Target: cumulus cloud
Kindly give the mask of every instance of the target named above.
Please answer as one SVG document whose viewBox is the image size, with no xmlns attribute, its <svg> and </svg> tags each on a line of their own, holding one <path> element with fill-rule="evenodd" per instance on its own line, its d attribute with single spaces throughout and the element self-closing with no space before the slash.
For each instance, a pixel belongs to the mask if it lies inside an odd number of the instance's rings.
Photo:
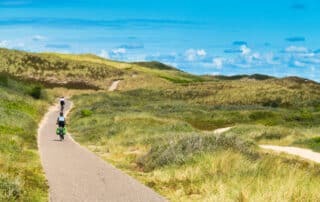
<svg viewBox="0 0 320 202">
<path fill-rule="evenodd" d="M 103 49 L 102 49 L 99 54 L 99 56 L 107 59 L 111 59 L 110 58 L 109 52 Z"/>
<path fill-rule="evenodd" d="M 205 50 L 203 49 L 199 49 L 201 50 L 197 50 L 197 55 L 202 56 L 206 56 L 207 54 Z"/>
<path fill-rule="evenodd" d="M 9 41 L 5 40 L 1 40 L 3 41 L 0 41 L 0 47 L 8 47 L 9 45 Z"/>
<path fill-rule="evenodd" d="M 243 45 L 240 47 L 240 51 L 241 50 L 243 55 L 249 55 L 247 54 L 251 53 L 251 49 L 246 46 L 247 45 Z"/>
<path fill-rule="evenodd" d="M 285 41 L 294 42 L 304 42 L 306 39 L 303 37 L 289 37 L 285 39 L 287 40 Z"/>
<path fill-rule="evenodd" d="M 199 50 L 192 49 L 188 49 L 185 53 L 186 59 L 189 61 L 194 61 L 200 58 L 202 58 L 206 56 L 207 54 L 207 52 L 203 49 L 197 49 Z"/>
<path fill-rule="evenodd" d="M 217 57 L 212 60 L 213 66 L 214 68 L 221 69 L 223 67 L 224 63 L 224 61 L 225 59 L 221 57 Z"/>
</svg>

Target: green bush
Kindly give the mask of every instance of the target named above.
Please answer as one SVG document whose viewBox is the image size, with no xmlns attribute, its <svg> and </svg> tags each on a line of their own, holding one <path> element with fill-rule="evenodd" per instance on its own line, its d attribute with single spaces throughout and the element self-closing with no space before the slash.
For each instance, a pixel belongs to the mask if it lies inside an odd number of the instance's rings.
<svg viewBox="0 0 320 202">
<path fill-rule="evenodd" d="M 81 111 L 81 116 L 84 117 L 88 117 L 92 115 L 94 113 L 90 110 L 88 109 L 84 109 L 82 110 Z"/>
<path fill-rule="evenodd" d="M 40 99 L 42 95 L 42 87 L 40 86 L 35 86 L 31 88 L 28 94 L 31 96 L 36 99 Z"/>
<path fill-rule="evenodd" d="M 8 75 L 4 73 L 0 73 L 0 85 L 4 86 L 8 86 Z"/>
</svg>

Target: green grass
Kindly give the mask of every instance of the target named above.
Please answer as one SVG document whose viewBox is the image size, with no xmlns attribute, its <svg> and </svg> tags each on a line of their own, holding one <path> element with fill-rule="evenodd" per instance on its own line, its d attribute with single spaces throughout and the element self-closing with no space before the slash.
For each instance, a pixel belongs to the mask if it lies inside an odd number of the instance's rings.
<svg viewBox="0 0 320 202">
<path fill-rule="evenodd" d="M 300 139 L 295 140 L 293 143 L 293 145 L 298 146 L 300 146 L 308 148 L 313 150 L 317 152 L 320 152 L 320 136 L 315 136 L 317 137 L 311 137 Z"/>
<path fill-rule="evenodd" d="M 31 85 L 27 85 L 9 79 L 5 83 L 0 83 L 0 96 L 1 100 L 0 105 L 0 117 L 1 121 L 0 126 L 0 201 L 47 201 L 48 193 L 47 195 L 48 188 L 41 165 L 39 155 L 37 149 L 37 141 L 36 137 L 38 124 L 47 106 L 47 101 L 36 99 L 29 95 L 34 87 Z M 45 96 L 42 92 L 41 96 L 38 94 L 39 98 Z"/>
<path fill-rule="evenodd" d="M 0 201 L 47 201 L 47 186 L 42 171 L 36 144 L 36 127 L 47 105 L 48 96 L 42 86 L 103 90 L 107 89 L 113 80 L 122 79 L 117 92 L 112 93 L 85 91 L 89 94 L 78 95 L 73 98 L 76 108 L 72 111 L 70 128 L 76 139 L 103 158 L 146 184 L 173 201 L 317 201 L 320 197 L 317 188 L 319 184 L 319 166 L 312 163 L 298 160 L 288 156 L 265 153 L 258 148 L 257 144 L 295 145 L 319 151 L 320 115 L 320 85 L 312 81 L 294 77 L 280 79 L 264 75 L 242 75 L 229 77 L 221 76 L 194 76 L 158 62 L 128 63 L 108 60 L 92 55 L 74 55 L 54 53 L 44 53 L 40 54 L 0 49 L 0 119 Z M 214 134 L 211 130 L 233 126 L 230 131 L 220 135 Z M 54 95 L 72 92 L 59 89 L 49 91 Z M 9 78 L 18 79 L 27 83 L 16 82 Z M 79 94 L 79 90 L 71 93 Z"/>
<path fill-rule="evenodd" d="M 30 53 L 21 51 L 4 49 L 0 50 L 0 72 L 4 72 L 16 79 L 33 82 L 34 83 L 39 83 L 48 87 L 64 87 L 76 89 L 93 89 L 97 90 L 102 89 L 104 90 L 108 88 L 113 80 L 124 79 L 129 80 L 131 89 L 139 88 L 139 86 L 135 81 L 134 76 L 139 76 L 139 82 L 144 81 L 145 85 L 151 87 L 155 87 L 154 83 L 159 83 L 158 87 L 164 86 L 167 82 L 185 83 L 200 82 L 206 79 L 186 73 L 157 62 L 129 63 L 107 60 L 94 55 L 86 54 L 77 55 L 54 53 Z M 155 82 L 148 82 L 151 77 Z"/>
<path fill-rule="evenodd" d="M 297 81 L 285 80 L 276 80 L 272 83 L 262 80 L 222 80 L 182 85 L 169 85 L 165 88 L 155 89 L 148 88 L 116 92 L 108 94 L 102 93 L 74 96 L 75 108 L 71 114 L 72 121 L 70 128 L 76 140 L 85 145 L 104 159 L 146 184 L 173 201 L 314 201 L 320 197 L 316 187 L 320 185 L 319 180 L 319 166 L 286 156 L 279 156 L 265 153 L 258 148 L 258 144 L 268 144 L 291 145 L 298 140 L 306 140 L 319 130 L 314 127 L 320 123 L 317 91 L 319 91 L 317 84 L 304 83 L 299 86 L 294 86 Z M 233 126 L 231 130 L 221 135 L 213 134 L 212 129 Z"/>
</svg>

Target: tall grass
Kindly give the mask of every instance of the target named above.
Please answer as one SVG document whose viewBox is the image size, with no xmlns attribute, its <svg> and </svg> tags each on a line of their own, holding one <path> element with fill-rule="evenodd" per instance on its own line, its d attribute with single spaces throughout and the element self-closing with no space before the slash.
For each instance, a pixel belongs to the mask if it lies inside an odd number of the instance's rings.
<svg viewBox="0 0 320 202">
<path fill-rule="evenodd" d="M 47 101 L 33 98 L 29 93 L 33 87 L 7 78 L 6 84 L 0 84 L 0 96 L 1 100 L 0 105 L 0 115 L 1 119 L 0 128 L 0 201 L 47 201 L 47 193 L 48 187 L 44 175 L 37 150 L 36 131 L 39 122 L 47 106 Z"/>
<path fill-rule="evenodd" d="M 204 81 L 203 77 L 191 75 L 173 68 L 168 68 L 165 64 L 150 62 L 152 63 L 129 63 L 113 61 L 104 59 L 97 56 L 87 54 L 83 55 L 74 55 L 54 53 L 44 53 L 40 54 L 34 53 L 29 53 L 21 51 L 4 49 L 0 49 L 0 72 L 4 72 L 17 79 L 41 84 L 50 87 L 64 87 L 78 89 L 107 89 L 112 81 L 120 79 L 132 80 L 130 87 L 133 88 L 138 88 L 139 86 L 135 85 L 133 77 L 137 75 L 140 77 L 140 81 L 148 79 L 150 77 L 154 78 L 159 83 L 166 83 L 168 81 L 181 83 L 180 82 L 186 83 Z M 153 83 L 148 82 L 147 86 L 154 86 Z"/>
<path fill-rule="evenodd" d="M 70 128 L 76 139 L 103 158 L 146 184 L 173 201 L 316 201 L 320 196 L 316 188 L 319 184 L 319 166 L 291 158 L 287 156 L 278 156 L 260 151 L 256 144 L 267 143 L 288 145 L 299 139 L 303 140 L 309 137 L 309 130 L 319 123 L 317 96 L 311 92 L 318 92 L 318 85 L 308 83 L 301 87 L 292 86 L 292 81 L 276 81 L 274 85 L 264 79 L 260 81 L 237 80 L 196 83 L 184 85 L 168 85 L 164 88 L 153 89 L 149 88 L 124 91 L 109 94 L 101 93 L 75 96 L 74 100 L 76 108 L 71 115 L 72 122 Z M 214 134 L 211 130 L 228 126 L 233 126 L 232 130 L 220 135 Z M 269 104 L 255 93 L 264 91 L 264 98 L 268 98 Z M 272 86 L 277 89 L 268 89 Z M 237 91 L 241 93 L 232 94 Z"/>
</svg>

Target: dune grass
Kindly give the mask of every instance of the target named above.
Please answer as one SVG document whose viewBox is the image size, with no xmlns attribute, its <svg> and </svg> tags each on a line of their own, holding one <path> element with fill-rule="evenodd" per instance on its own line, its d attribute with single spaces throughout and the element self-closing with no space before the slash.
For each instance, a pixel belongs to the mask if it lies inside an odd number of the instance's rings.
<svg viewBox="0 0 320 202">
<path fill-rule="evenodd" d="M 65 87 L 75 89 L 101 89 L 105 90 L 109 87 L 113 80 L 132 80 L 130 88 L 138 88 L 134 81 L 133 77 L 139 76 L 139 80 L 144 82 L 148 87 L 154 87 L 156 83 L 165 83 L 169 82 L 182 83 L 201 82 L 207 80 L 202 77 L 189 74 L 163 64 L 154 62 L 136 63 L 128 63 L 109 60 L 93 55 L 87 54 L 77 55 L 54 53 L 31 53 L 15 50 L 11 50 L 0 48 L 0 72 L 4 72 L 17 79 L 22 80 L 36 82 L 49 87 Z M 155 82 L 147 82 L 150 77 L 157 81 Z M 158 87 L 163 86 L 159 84 Z"/>
<path fill-rule="evenodd" d="M 194 76 L 157 62 L 128 63 L 108 60 L 92 55 L 73 55 L 53 53 L 44 53 L 40 54 L 0 49 L 0 71 L 24 81 L 32 81 L 33 84 L 17 82 L 0 75 L 1 118 L 0 129 L 0 201 L 46 201 L 48 188 L 42 172 L 36 145 L 36 126 L 47 106 L 47 100 L 58 95 L 76 95 L 74 99 L 76 107 L 72 112 L 70 129 L 77 140 L 105 159 L 173 201 L 317 201 L 320 197 L 317 188 L 319 184 L 319 166 L 283 155 L 277 156 L 259 150 L 257 144 L 297 145 L 320 151 L 319 131 L 320 115 L 320 84 L 296 77 L 279 79 L 263 75 L 217 76 Z M 52 89 L 47 97 L 42 94 L 42 88 L 35 83 L 53 87 L 61 86 L 76 89 L 89 89 L 86 91 L 71 91 L 60 88 Z M 108 94 L 102 91 L 108 88 L 113 80 L 120 80 L 119 92 Z M 220 135 L 214 134 L 211 130 L 233 126 L 232 130 Z"/>
<path fill-rule="evenodd" d="M 25 84 L 8 79 L 2 75 L 0 78 L 0 115 L 1 119 L 0 128 L 0 201 L 47 201 L 47 196 L 48 186 L 42 168 L 37 148 L 37 140 L 36 136 L 38 123 L 42 116 L 48 106 L 43 94 L 38 92 L 39 87 Z"/>
<path fill-rule="evenodd" d="M 298 140 L 305 140 L 311 137 L 314 132 L 319 130 L 314 127 L 320 122 L 319 118 L 318 95 L 313 92 L 319 92 L 317 84 L 304 83 L 298 86 L 294 83 L 298 81 L 276 80 L 272 83 L 263 80 L 221 80 L 183 85 L 169 85 L 165 88 L 153 89 L 140 89 L 116 92 L 108 94 L 102 93 L 74 96 L 75 107 L 71 114 L 72 122 L 70 128 L 76 140 L 83 144 L 103 158 L 157 191 L 172 201 L 315 201 L 320 197 L 317 188 L 320 184 L 319 174 L 319 166 L 309 162 L 304 162 L 288 156 L 269 154 L 259 149 L 257 145 L 263 143 L 289 145 Z M 214 134 L 211 130 L 230 126 L 234 127 L 229 131 L 223 134 Z M 260 91 L 264 92 L 264 96 L 267 100 L 260 97 Z"/>
</svg>

